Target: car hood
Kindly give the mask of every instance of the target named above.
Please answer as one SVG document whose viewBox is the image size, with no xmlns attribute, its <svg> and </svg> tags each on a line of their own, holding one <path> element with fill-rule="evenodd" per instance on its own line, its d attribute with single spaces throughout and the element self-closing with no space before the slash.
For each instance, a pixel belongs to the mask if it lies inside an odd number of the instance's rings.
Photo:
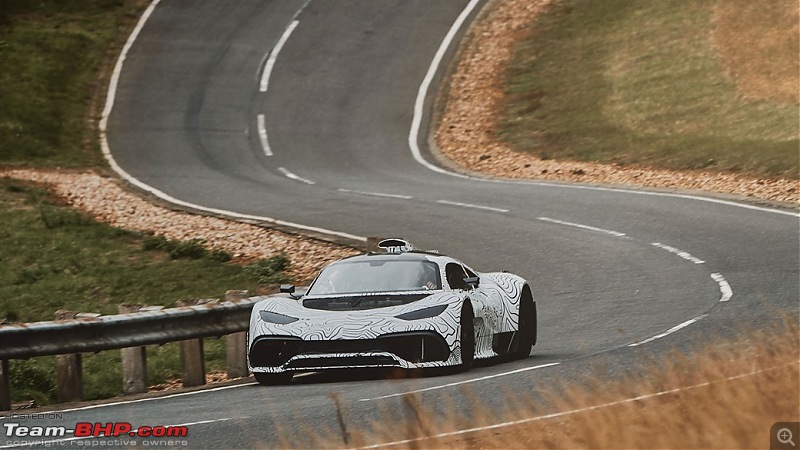
<svg viewBox="0 0 800 450">
<path fill-rule="evenodd" d="M 421 291 L 421 292 L 370 294 L 339 296 L 328 296 L 304 297 L 298 300 L 282 296 L 275 296 L 265 297 L 255 304 L 254 311 L 266 310 L 299 318 L 325 317 L 342 315 L 356 317 L 387 314 L 392 316 L 432 306 L 461 302 L 465 295 L 457 293 L 440 291 L 432 293 Z M 304 300 L 338 300 L 352 302 L 356 299 L 363 298 L 369 299 L 384 296 L 410 297 L 414 299 L 397 305 L 350 310 L 334 310 L 308 307 L 304 304 Z"/>
<path fill-rule="evenodd" d="M 449 333 L 442 324 L 443 320 L 457 323 L 460 305 L 464 298 L 463 294 L 448 292 L 438 292 L 413 302 L 396 306 L 350 311 L 334 311 L 305 308 L 301 301 L 283 297 L 267 297 L 255 304 L 251 318 L 251 339 L 260 335 L 276 335 L 295 336 L 310 340 L 327 339 L 372 338 L 390 332 L 424 330 L 442 326 L 442 332 Z M 403 320 L 396 316 L 436 305 L 447 305 L 446 310 L 436 317 L 417 320 Z M 297 319 L 291 323 L 277 324 L 263 321 L 260 317 L 260 312 L 264 310 Z"/>
</svg>

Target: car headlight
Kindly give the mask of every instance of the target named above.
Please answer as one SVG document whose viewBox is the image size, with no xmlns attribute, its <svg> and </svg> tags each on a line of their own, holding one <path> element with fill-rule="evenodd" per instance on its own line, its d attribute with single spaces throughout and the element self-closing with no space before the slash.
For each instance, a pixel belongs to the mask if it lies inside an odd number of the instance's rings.
<svg viewBox="0 0 800 450">
<path fill-rule="evenodd" d="M 287 324 L 295 322 L 300 319 L 269 311 L 263 310 L 259 312 L 261 319 L 265 322 L 279 324 Z"/>
<path fill-rule="evenodd" d="M 401 314 L 394 317 L 401 319 L 409 321 L 414 320 L 424 319 L 434 317 L 442 313 L 447 307 L 447 305 L 436 305 L 438 306 L 429 307 L 406 313 Z"/>
</svg>

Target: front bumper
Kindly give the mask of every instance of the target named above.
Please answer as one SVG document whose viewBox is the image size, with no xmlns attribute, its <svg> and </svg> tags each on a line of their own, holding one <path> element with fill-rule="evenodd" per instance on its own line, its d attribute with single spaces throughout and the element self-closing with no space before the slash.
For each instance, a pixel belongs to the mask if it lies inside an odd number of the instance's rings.
<svg viewBox="0 0 800 450">
<path fill-rule="evenodd" d="M 290 336 L 259 336 L 254 339 L 248 353 L 248 360 L 251 370 L 258 372 L 276 373 L 288 371 L 308 371 L 338 368 L 362 368 L 395 367 L 407 369 L 429 367 L 438 367 L 457 364 L 447 343 L 443 337 L 433 331 L 414 331 L 409 332 L 385 334 L 373 339 L 323 340 L 306 340 Z"/>
</svg>

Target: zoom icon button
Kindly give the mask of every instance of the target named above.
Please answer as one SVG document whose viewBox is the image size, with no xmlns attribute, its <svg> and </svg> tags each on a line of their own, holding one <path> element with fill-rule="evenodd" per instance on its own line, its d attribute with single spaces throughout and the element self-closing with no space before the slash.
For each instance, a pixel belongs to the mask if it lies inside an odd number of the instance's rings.
<svg viewBox="0 0 800 450">
<path fill-rule="evenodd" d="M 800 449 L 797 444 L 797 440 L 800 435 L 800 422 L 779 422 L 772 425 L 770 432 L 770 449 L 777 449 L 786 450 Z"/>
</svg>

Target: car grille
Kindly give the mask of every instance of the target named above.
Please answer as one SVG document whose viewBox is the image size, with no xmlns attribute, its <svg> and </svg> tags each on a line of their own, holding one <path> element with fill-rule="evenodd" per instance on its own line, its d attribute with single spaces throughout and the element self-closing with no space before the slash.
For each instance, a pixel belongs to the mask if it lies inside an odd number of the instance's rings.
<svg viewBox="0 0 800 450">
<path fill-rule="evenodd" d="M 375 339 L 312 341 L 305 341 L 297 337 L 264 336 L 256 339 L 250 349 L 250 364 L 255 367 L 277 367 L 283 365 L 295 356 L 304 354 L 313 355 L 320 355 L 342 353 L 389 353 L 411 363 L 445 361 L 450 355 L 449 347 L 442 337 L 433 332 L 410 332 L 385 335 Z M 385 366 L 386 362 L 358 364 L 360 363 L 347 364 L 330 361 L 334 358 L 320 358 L 321 365 L 313 367 L 339 367 L 349 365 L 376 365 Z M 341 359 L 353 359 L 362 357 L 349 357 Z M 299 363 L 309 367 L 307 362 Z"/>
<path fill-rule="evenodd" d="M 297 359 L 290 362 L 286 368 L 295 370 L 325 368 L 352 367 L 395 367 L 399 366 L 396 360 L 388 356 L 378 355 L 371 356 L 367 355 L 358 355 L 360 356 L 337 357 L 321 357 Z"/>
</svg>

